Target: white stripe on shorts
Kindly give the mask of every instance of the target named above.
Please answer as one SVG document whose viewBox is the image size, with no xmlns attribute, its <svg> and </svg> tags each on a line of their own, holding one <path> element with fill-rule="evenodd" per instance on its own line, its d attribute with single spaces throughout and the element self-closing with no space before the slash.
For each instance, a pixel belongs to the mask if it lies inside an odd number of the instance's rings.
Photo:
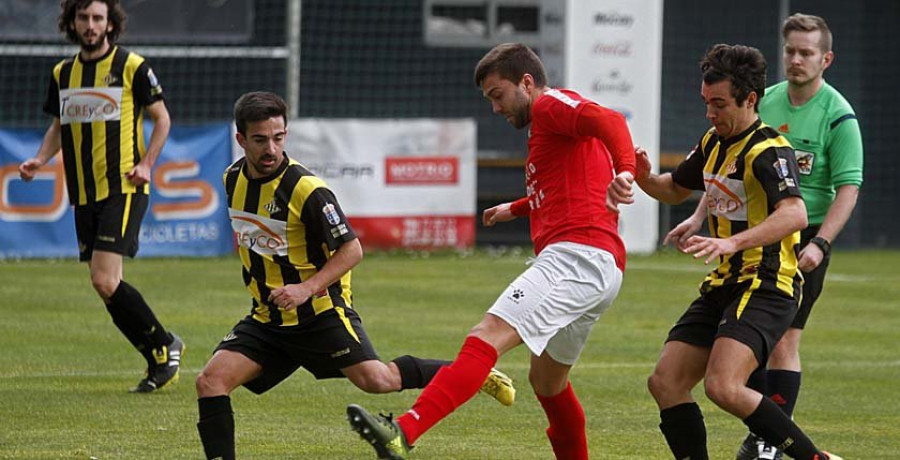
<svg viewBox="0 0 900 460">
<path fill-rule="evenodd" d="M 622 283 L 622 274 L 616 265 L 612 254 L 599 248 L 570 242 L 562 242 L 549 245 L 536 257 L 530 267 L 512 282 L 487 312 L 502 319 L 513 327 L 533 354 L 539 356 L 546 350 L 555 361 L 569 365 L 574 365 L 582 351 L 593 326 L 605 310 L 610 306 L 617 295 Z"/>
</svg>

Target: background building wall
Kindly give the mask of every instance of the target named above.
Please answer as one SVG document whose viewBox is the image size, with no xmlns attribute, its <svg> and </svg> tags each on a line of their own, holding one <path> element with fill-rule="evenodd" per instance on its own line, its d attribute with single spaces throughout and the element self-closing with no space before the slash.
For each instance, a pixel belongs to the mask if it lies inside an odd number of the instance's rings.
<svg viewBox="0 0 900 460">
<path fill-rule="evenodd" d="M 472 118 L 477 122 L 479 158 L 478 209 L 523 194 L 521 165 L 526 155 L 526 130 L 515 131 L 500 117 L 494 116 L 472 80 L 473 67 L 489 47 L 431 47 L 423 42 L 423 0 L 303 0 L 300 34 L 300 92 L 295 103 L 300 117 L 353 118 Z M 896 28 L 900 18 L 900 2 L 869 0 L 855 2 L 852 7 L 838 0 L 792 0 L 789 10 L 822 15 L 833 29 L 836 60 L 825 76 L 854 106 L 862 128 L 865 150 L 865 184 L 853 219 L 837 241 L 839 245 L 855 247 L 900 247 L 900 222 L 892 217 L 900 208 L 900 162 L 894 153 L 900 138 L 900 93 L 891 87 L 900 65 L 895 51 L 900 43 Z M 699 95 L 699 58 L 714 43 L 740 43 L 758 47 L 769 60 L 768 81 L 778 82 L 780 19 L 778 1 L 724 4 L 714 0 L 664 0 L 661 150 L 666 153 L 663 168 L 670 167 L 695 144 L 700 134 L 709 127 Z M 167 93 L 167 105 L 176 124 L 229 120 L 234 99 L 248 90 L 269 90 L 284 94 L 288 90 L 286 57 L 173 57 L 172 47 L 163 47 L 160 55 L 145 52 Z M 64 55 L 27 55 L 12 48 L 36 43 L 25 39 L 0 42 L 0 126 L 45 126 L 50 120 L 40 112 L 52 66 Z M 254 0 L 253 34 L 247 44 L 220 46 L 215 49 L 287 48 L 288 34 L 288 0 Z M 528 239 L 526 220 L 477 231 L 479 243 L 526 243 Z M 692 211 L 695 201 L 675 208 L 662 207 L 661 234 Z M 141 53 L 143 44 L 130 42 L 126 33 L 121 43 Z"/>
</svg>

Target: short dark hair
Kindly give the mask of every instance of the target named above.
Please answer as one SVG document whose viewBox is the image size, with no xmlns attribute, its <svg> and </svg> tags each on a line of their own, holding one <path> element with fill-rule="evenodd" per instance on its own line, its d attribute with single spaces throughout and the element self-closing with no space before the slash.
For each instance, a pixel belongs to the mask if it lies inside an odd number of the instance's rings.
<svg viewBox="0 0 900 460">
<path fill-rule="evenodd" d="M 86 9 L 95 1 L 106 4 L 108 8 L 108 20 L 113 26 L 113 30 L 107 34 L 107 38 L 111 45 L 116 43 L 120 35 L 124 33 L 127 20 L 127 15 L 118 0 L 61 0 L 60 5 L 61 11 L 58 20 L 58 27 L 59 31 L 65 33 L 67 39 L 73 43 L 79 43 L 79 35 L 70 26 L 75 20 L 77 10 Z"/>
<path fill-rule="evenodd" d="M 287 127 L 287 117 L 288 107 L 285 101 L 281 97 L 274 93 L 261 91 L 245 93 L 237 100 L 234 106 L 234 118 L 237 131 L 243 135 L 246 135 L 246 130 L 249 123 L 254 122 L 263 121 L 276 116 L 281 116 Z"/>
<path fill-rule="evenodd" d="M 728 79 L 732 85 L 732 95 L 738 104 L 742 104 L 753 91 L 758 95 L 754 110 L 758 110 L 759 102 L 765 94 L 767 64 L 764 56 L 757 48 L 741 45 L 716 44 L 711 48 L 700 62 L 700 66 L 703 76 L 703 81 L 708 84 L 713 84 Z"/>
<path fill-rule="evenodd" d="M 808 32 L 820 31 L 821 34 L 819 42 L 819 46 L 822 52 L 826 53 L 832 50 L 832 34 L 827 24 L 823 18 L 818 16 L 799 13 L 795 13 L 787 18 L 784 22 L 782 28 L 782 34 L 783 38 L 787 39 L 788 34 L 795 31 Z"/>
<path fill-rule="evenodd" d="M 502 78 L 518 84 L 526 73 L 531 74 L 537 87 L 547 86 L 547 79 L 544 67 L 539 57 L 528 47 L 519 43 L 507 43 L 498 45 L 489 51 L 477 64 L 474 77 L 476 86 L 480 87 L 483 81 L 489 74 L 496 73 Z"/>
</svg>

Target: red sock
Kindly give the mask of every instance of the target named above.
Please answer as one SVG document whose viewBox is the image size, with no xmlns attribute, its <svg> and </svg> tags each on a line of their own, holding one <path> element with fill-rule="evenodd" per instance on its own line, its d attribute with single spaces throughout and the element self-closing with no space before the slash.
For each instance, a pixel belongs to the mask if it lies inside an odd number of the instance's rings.
<svg viewBox="0 0 900 460">
<path fill-rule="evenodd" d="M 536 395 L 547 416 L 550 426 L 546 431 L 556 457 L 561 460 L 588 460 L 587 442 L 585 428 L 586 421 L 583 409 L 569 382 L 566 389 L 557 395 L 548 397 Z"/>
<path fill-rule="evenodd" d="M 451 365 L 442 368 L 425 388 L 409 411 L 396 420 L 406 436 L 407 441 L 411 446 L 424 433 L 477 393 L 497 361 L 498 355 L 494 347 L 481 339 L 474 337 L 468 337 L 456 358 Z"/>
</svg>

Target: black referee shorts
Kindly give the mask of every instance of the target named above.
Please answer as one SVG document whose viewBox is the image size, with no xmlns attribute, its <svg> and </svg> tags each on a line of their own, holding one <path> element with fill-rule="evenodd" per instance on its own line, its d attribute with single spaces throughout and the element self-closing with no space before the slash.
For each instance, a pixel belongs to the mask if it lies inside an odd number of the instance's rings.
<svg viewBox="0 0 900 460">
<path fill-rule="evenodd" d="M 139 233 L 142 220 L 148 206 L 149 198 L 146 194 L 133 193 L 112 195 L 103 200 L 75 207 L 74 213 L 75 217 L 76 232 L 79 248 L 79 260 L 83 262 L 91 260 L 93 251 L 98 250 L 116 253 L 124 256 L 133 257 L 137 254 L 139 246 Z"/>
<path fill-rule="evenodd" d="M 775 288 L 752 288 L 752 280 L 740 283 L 713 288 L 695 300 L 670 331 L 666 341 L 679 341 L 710 349 L 718 337 L 729 337 L 747 345 L 753 351 L 759 365 L 764 366 L 772 350 L 791 324 L 798 309 L 798 300 Z"/>
<path fill-rule="evenodd" d="M 368 360 L 379 359 L 362 326 L 361 320 L 354 310 L 335 307 L 316 316 L 312 323 L 296 326 L 282 327 L 263 324 L 248 316 L 241 320 L 219 344 L 215 350 L 229 350 L 241 353 L 262 366 L 262 373 L 255 379 L 243 385 L 255 394 L 261 394 L 272 388 L 302 367 L 314 375 L 316 379 L 339 378 L 344 377 L 340 369 Z"/>
<path fill-rule="evenodd" d="M 793 328 L 804 329 L 813 307 L 820 295 L 822 291 L 827 270 L 830 263 L 831 253 L 825 255 L 821 263 L 812 271 L 803 273 L 804 280 L 803 289 L 803 295 L 798 312 L 791 326 Z M 816 236 L 819 230 L 820 226 L 811 226 L 801 232 L 801 249 L 806 247 L 811 239 Z"/>
</svg>

